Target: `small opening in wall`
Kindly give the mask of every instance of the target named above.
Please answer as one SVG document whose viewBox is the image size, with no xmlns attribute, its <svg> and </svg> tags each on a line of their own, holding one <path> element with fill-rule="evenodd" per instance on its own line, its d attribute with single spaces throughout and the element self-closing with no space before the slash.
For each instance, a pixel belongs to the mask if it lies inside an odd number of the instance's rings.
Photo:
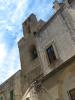
<svg viewBox="0 0 75 100">
<path fill-rule="evenodd" d="M 26 100 L 30 100 L 28 96 L 26 99 Z"/>
<path fill-rule="evenodd" d="M 56 57 L 55 52 L 53 46 L 54 45 L 49 45 L 51 46 L 46 49 L 48 57 L 50 64 L 52 64 L 55 60 L 56 62 Z"/>
<path fill-rule="evenodd" d="M 71 100 L 75 100 L 75 88 L 74 88 L 68 92 L 68 94 Z"/>
<path fill-rule="evenodd" d="M 73 0 L 68 0 L 68 3 L 71 4 Z"/>
<path fill-rule="evenodd" d="M 38 56 L 37 52 L 36 47 L 35 45 L 31 45 L 30 47 L 30 51 L 31 59 L 33 60 L 37 58 Z"/>
<path fill-rule="evenodd" d="M 36 32 L 33 32 L 34 36 L 36 35 Z"/>
</svg>

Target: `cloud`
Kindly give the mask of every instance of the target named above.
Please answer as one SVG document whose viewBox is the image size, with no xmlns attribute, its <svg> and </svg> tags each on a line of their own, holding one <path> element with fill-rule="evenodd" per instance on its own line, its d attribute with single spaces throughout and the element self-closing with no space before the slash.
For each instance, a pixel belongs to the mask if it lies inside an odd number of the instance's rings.
<svg viewBox="0 0 75 100">
<path fill-rule="evenodd" d="M 52 10 L 53 2 L 54 0 L 35 0 L 35 1 L 34 0 L 31 0 L 31 1 L 27 2 L 27 6 L 25 7 L 25 9 L 24 9 L 24 15 L 23 16 L 25 16 L 25 17 L 23 17 L 23 20 L 25 20 L 32 13 L 34 13 L 37 16 L 38 19 L 43 19 L 43 20 L 47 20 L 51 16 L 53 15 L 53 9 Z M 46 16 L 48 16 L 46 17 Z M 33 4 L 34 4 L 34 5 Z M 48 17 L 48 18 L 47 17 Z"/>
<path fill-rule="evenodd" d="M 17 8 L 16 8 L 14 13 L 12 17 L 11 15 L 11 17 L 13 24 L 16 20 L 20 19 L 19 18 L 22 14 L 24 10 L 24 8 L 27 2 L 27 0 L 20 0 L 18 4 Z"/>
<path fill-rule="evenodd" d="M 7 54 L 8 53 L 4 50 L 6 50 L 5 45 L 4 43 L 0 43 L 0 63 L 1 65 L 4 61 Z M 0 64 L 0 69 L 2 67 Z"/>
<path fill-rule="evenodd" d="M 6 62 L 7 66 L 10 66 L 8 70 L 7 77 L 9 77 L 14 74 L 17 70 L 18 69 L 20 69 L 20 63 L 19 59 L 16 58 L 19 58 L 19 54 L 15 52 L 18 52 L 18 49 L 16 45 L 14 43 L 13 47 L 8 56 L 8 60 Z M 10 55 L 11 55 L 11 56 L 10 57 Z"/>
</svg>

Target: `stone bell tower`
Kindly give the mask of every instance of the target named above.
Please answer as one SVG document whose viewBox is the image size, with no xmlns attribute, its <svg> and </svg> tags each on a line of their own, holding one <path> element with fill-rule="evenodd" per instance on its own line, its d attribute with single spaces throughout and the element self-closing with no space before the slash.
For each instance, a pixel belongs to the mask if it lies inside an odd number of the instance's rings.
<svg viewBox="0 0 75 100">
<path fill-rule="evenodd" d="M 24 37 L 20 40 L 18 44 L 20 55 L 21 66 L 22 72 L 22 76 L 23 80 L 22 78 L 23 83 L 22 81 L 23 85 L 23 92 L 25 92 L 29 85 L 34 81 L 40 76 L 42 75 L 41 64 L 40 58 L 39 57 L 39 53 L 37 49 L 36 38 L 35 40 L 35 35 L 38 30 L 39 29 L 41 28 L 44 23 L 45 22 L 40 21 L 38 22 L 35 15 L 33 14 L 31 14 L 23 24 L 23 31 Z"/>
</svg>

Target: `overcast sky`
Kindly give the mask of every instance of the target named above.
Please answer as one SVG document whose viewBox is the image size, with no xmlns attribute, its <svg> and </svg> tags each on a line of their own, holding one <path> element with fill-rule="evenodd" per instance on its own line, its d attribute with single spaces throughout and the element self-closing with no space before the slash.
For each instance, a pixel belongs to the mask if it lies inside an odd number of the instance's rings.
<svg viewBox="0 0 75 100">
<path fill-rule="evenodd" d="M 22 22 L 32 13 L 33 13 L 37 16 L 38 20 L 41 19 L 45 20 L 45 21 L 49 19 L 50 17 L 51 15 L 52 17 L 54 10 L 53 12 L 52 6 L 53 8 L 53 1 L 55 0 L 0 0 L 0 85 L 3 82 L 14 73 L 18 70 L 19 70 L 21 66 L 20 63 L 19 56 L 18 47 L 17 43 L 19 39 L 23 36 L 22 29 Z"/>
</svg>

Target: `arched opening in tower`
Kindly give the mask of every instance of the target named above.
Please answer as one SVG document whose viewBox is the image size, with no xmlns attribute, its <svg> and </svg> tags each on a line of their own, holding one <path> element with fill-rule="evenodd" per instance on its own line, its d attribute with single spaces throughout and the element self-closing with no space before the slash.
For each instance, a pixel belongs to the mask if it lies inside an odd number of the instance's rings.
<svg viewBox="0 0 75 100">
<path fill-rule="evenodd" d="M 73 0 L 68 0 L 68 3 L 71 4 Z"/>
</svg>

